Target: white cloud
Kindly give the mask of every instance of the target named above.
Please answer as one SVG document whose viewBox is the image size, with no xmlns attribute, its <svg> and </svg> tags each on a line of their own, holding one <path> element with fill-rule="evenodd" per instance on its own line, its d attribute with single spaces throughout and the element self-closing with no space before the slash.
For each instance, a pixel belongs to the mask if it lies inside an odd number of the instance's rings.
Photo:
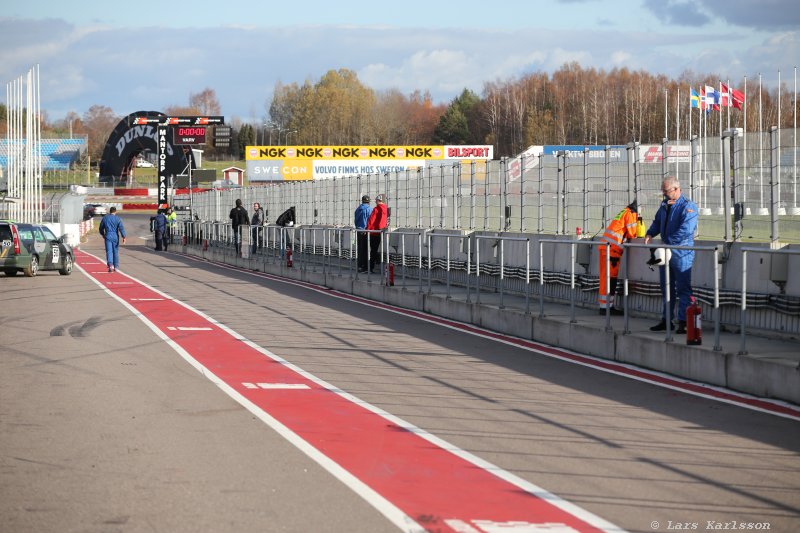
<svg viewBox="0 0 800 533">
<path fill-rule="evenodd" d="M 35 64 L 41 64 L 42 102 L 55 104 L 60 109 L 83 112 L 95 104 L 107 105 L 120 115 L 143 109 L 160 110 L 170 105 L 186 105 L 190 94 L 211 86 L 217 93 L 224 115 L 251 118 L 262 113 L 275 82 L 302 84 L 306 80 L 316 81 L 330 69 L 352 69 L 364 84 L 376 90 L 395 88 L 407 94 L 415 90 L 429 91 L 436 102 L 449 102 L 466 87 L 481 95 L 484 84 L 542 70 L 550 73 L 573 61 L 584 67 L 603 69 L 626 67 L 676 77 L 688 67 L 698 73 L 716 73 L 733 79 L 759 72 L 788 72 L 798 61 L 798 31 L 786 32 L 759 38 L 707 32 L 679 33 L 609 30 L 507 30 L 396 28 L 371 26 L 219 27 L 213 31 L 188 29 L 75 27 L 58 20 L 24 21 L 0 18 L 0 80 L 11 81 Z M 48 109 L 52 118 L 60 118 L 56 109 Z"/>
</svg>

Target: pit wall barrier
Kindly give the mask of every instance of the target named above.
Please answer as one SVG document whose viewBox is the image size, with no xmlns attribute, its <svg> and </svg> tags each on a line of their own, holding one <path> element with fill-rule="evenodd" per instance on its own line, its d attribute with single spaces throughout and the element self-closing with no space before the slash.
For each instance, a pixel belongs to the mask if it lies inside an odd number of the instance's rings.
<svg viewBox="0 0 800 533">
<path fill-rule="evenodd" d="M 597 248 L 605 245 L 599 241 L 547 238 L 537 235 L 494 234 L 490 232 L 432 231 L 415 228 L 397 229 L 383 234 L 381 255 L 382 265 L 394 264 L 394 286 L 387 286 L 384 274 L 359 273 L 356 268 L 355 228 L 318 226 L 241 228 L 242 254 L 237 253 L 230 224 L 194 222 L 178 226 L 183 252 L 210 260 L 325 286 L 342 292 L 470 324 L 506 334 L 760 396 L 800 403 L 800 371 L 795 362 L 747 354 L 737 342 L 721 341 L 719 332 L 772 333 L 780 338 L 785 332 L 753 327 L 750 314 L 741 313 L 740 296 L 729 301 L 723 297 L 723 281 L 739 278 L 736 289 L 725 288 L 726 293 L 742 294 L 742 272 L 723 272 L 736 267 L 724 243 L 699 245 L 695 266 L 701 283 L 694 290 L 702 303 L 706 324 L 713 324 L 714 331 L 705 346 L 688 346 L 672 338 L 672 332 L 653 334 L 645 327 L 631 328 L 631 318 L 659 319 L 662 308 L 657 269 L 651 271 L 645 264 L 650 248 L 665 245 L 633 243 L 626 252 L 618 288 L 625 303 L 626 316 L 623 321 L 596 316 L 597 279 L 587 284 L 577 282 L 597 268 Z M 746 250 L 750 265 L 776 254 L 751 247 Z M 735 311 L 736 320 L 726 321 L 723 304 Z M 757 294 L 746 293 L 747 306 L 760 301 Z M 287 250 L 292 250 L 292 267 L 287 266 Z M 796 254 L 786 254 L 786 262 L 800 259 Z M 786 314 L 794 319 L 797 312 L 790 309 Z M 577 315 L 576 309 L 591 311 Z"/>
</svg>

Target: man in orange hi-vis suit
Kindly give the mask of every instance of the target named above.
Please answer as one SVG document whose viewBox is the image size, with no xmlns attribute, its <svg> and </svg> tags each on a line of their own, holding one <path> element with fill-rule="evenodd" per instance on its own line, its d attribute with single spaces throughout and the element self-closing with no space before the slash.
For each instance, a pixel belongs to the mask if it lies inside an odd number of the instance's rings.
<svg viewBox="0 0 800 533">
<path fill-rule="evenodd" d="M 606 314 L 606 308 L 613 315 L 620 315 L 624 312 L 614 307 L 614 298 L 620 267 L 620 261 L 624 251 L 622 244 L 625 240 L 629 241 L 637 237 L 638 208 L 636 200 L 624 209 L 613 219 L 609 223 L 600 241 L 609 243 L 608 247 L 602 244 L 599 247 L 599 291 L 598 302 L 600 309 L 599 314 Z M 606 252 L 608 248 L 610 268 L 609 277 L 610 284 L 608 295 L 606 291 Z"/>
</svg>

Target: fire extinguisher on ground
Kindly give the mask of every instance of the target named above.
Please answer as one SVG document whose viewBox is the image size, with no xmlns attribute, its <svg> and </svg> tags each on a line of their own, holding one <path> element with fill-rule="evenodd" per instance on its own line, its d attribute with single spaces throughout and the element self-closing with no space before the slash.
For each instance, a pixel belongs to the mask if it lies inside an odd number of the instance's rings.
<svg viewBox="0 0 800 533">
<path fill-rule="evenodd" d="M 286 251 L 287 265 L 288 268 L 292 268 L 293 266 L 292 253 L 292 249 L 287 247 Z"/>
<path fill-rule="evenodd" d="M 394 263 L 387 263 L 385 270 L 385 286 L 394 286 Z"/>
<path fill-rule="evenodd" d="M 702 345 L 702 311 L 700 306 L 696 299 L 692 296 L 691 303 L 686 310 L 687 336 L 686 345 Z"/>
</svg>

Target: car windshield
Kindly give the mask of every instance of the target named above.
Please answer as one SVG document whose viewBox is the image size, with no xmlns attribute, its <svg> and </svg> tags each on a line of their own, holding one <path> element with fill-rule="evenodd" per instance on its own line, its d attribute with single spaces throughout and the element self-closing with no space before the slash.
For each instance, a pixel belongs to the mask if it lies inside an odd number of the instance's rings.
<svg viewBox="0 0 800 533">
<path fill-rule="evenodd" d="M 13 238 L 11 230 L 11 227 L 8 225 L 0 225 L 0 240 L 10 240 Z"/>
<path fill-rule="evenodd" d="M 33 229 L 33 233 L 35 238 L 37 242 L 45 242 L 45 237 L 42 231 L 42 228 L 38 227 L 34 227 Z"/>
<path fill-rule="evenodd" d="M 57 241 L 58 239 L 57 238 L 51 230 L 47 227 L 42 226 L 44 227 L 41 228 L 44 234 L 44 237 L 48 240 L 53 241 Z"/>
</svg>

